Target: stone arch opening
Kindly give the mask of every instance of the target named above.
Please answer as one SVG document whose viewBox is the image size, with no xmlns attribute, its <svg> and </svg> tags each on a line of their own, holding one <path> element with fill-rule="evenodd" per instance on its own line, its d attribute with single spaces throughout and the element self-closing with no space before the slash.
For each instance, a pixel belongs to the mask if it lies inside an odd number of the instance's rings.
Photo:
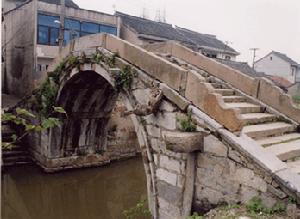
<svg viewBox="0 0 300 219">
<path fill-rule="evenodd" d="M 92 153 L 104 151 L 106 147 L 107 126 L 109 118 L 117 97 L 117 93 L 113 86 L 103 77 L 98 72 L 91 70 L 84 71 L 80 71 L 74 75 L 66 82 L 61 90 L 57 99 L 57 104 L 65 109 L 68 116 L 63 123 L 60 131 L 61 135 L 60 142 L 60 154 L 64 156 L 69 156 L 77 153 Z"/>
</svg>

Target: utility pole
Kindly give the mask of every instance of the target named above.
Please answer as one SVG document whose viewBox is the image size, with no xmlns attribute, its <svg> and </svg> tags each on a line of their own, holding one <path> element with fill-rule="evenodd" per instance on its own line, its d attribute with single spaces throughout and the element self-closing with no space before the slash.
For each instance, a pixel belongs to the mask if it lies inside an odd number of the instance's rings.
<svg viewBox="0 0 300 219">
<path fill-rule="evenodd" d="M 59 37 L 59 52 L 61 52 L 63 47 L 64 37 L 64 26 L 65 10 L 65 0 L 61 0 L 61 6 L 60 21 Z"/>
<path fill-rule="evenodd" d="M 249 49 L 253 51 L 253 60 L 252 67 L 254 70 L 254 64 L 256 56 L 256 51 L 260 49 L 258 48 L 251 48 Z"/>
</svg>

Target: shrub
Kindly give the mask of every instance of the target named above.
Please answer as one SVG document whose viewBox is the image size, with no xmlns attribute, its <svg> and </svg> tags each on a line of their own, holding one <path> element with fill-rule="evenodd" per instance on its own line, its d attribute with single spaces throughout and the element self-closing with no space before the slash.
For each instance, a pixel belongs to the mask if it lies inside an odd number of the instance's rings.
<svg viewBox="0 0 300 219">
<path fill-rule="evenodd" d="M 179 130 L 185 132 L 192 132 L 196 131 L 197 127 L 192 120 L 191 115 L 192 117 L 192 111 L 190 110 L 188 110 L 187 114 L 187 118 L 181 119 L 177 119 L 177 120 L 179 124 Z"/>
</svg>

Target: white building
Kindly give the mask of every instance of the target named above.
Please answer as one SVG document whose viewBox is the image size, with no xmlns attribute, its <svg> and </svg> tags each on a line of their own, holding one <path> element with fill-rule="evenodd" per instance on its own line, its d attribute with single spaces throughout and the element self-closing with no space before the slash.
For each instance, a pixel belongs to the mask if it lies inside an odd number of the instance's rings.
<svg viewBox="0 0 300 219">
<path fill-rule="evenodd" d="M 268 75 L 280 76 L 281 77 L 285 78 L 291 82 L 291 83 L 300 82 L 300 65 L 296 62 L 283 53 L 272 51 L 264 57 L 260 59 L 254 63 L 254 67 L 257 72 L 263 72 Z"/>
</svg>

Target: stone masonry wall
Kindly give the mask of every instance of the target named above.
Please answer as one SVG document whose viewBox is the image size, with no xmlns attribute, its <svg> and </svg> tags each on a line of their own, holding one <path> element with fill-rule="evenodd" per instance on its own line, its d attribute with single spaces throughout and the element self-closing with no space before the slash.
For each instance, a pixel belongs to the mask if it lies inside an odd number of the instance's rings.
<svg viewBox="0 0 300 219">
<path fill-rule="evenodd" d="M 193 211 L 203 212 L 208 210 L 217 205 L 225 203 L 229 204 L 240 203 L 245 203 L 255 196 L 259 196 L 267 207 L 271 208 L 276 202 L 284 200 L 287 196 L 279 187 L 279 185 L 273 180 L 271 175 L 262 170 L 252 162 L 244 157 L 240 153 L 229 146 L 223 143 L 213 135 L 210 135 L 204 138 L 204 151 L 197 154 L 195 189 L 193 205 Z"/>
</svg>

